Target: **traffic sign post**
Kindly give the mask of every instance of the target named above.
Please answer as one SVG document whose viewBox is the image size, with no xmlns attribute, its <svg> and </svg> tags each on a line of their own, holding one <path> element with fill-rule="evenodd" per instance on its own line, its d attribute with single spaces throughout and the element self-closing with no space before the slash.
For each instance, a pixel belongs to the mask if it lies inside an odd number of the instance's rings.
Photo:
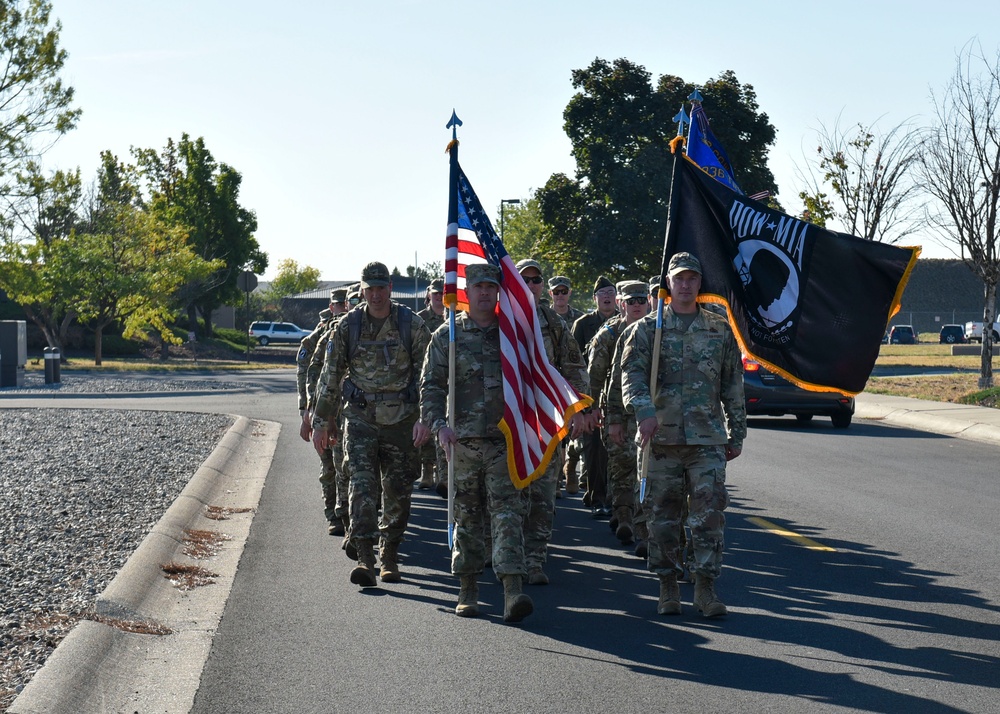
<svg viewBox="0 0 1000 714">
<path fill-rule="evenodd" d="M 246 298 L 246 318 L 247 322 L 246 343 L 246 356 L 247 364 L 250 364 L 250 344 L 249 327 L 251 323 L 250 314 L 250 293 L 257 287 L 258 281 L 256 276 L 252 271 L 246 270 L 241 273 L 237 278 L 238 288 L 245 292 Z"/>
</svg>

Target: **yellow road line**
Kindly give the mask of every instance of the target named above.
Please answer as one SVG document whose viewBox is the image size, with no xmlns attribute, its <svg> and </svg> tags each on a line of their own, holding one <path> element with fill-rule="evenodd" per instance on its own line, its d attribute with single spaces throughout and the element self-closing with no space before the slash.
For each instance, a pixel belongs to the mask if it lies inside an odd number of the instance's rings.
<svg viewBox="0 0 1000 714">
<path fill-rule="evenodd" d="M 758 517 L 749 517 L 747 520 L 762 528 L 775 534 L 789 539 L 809 549 L 823 551 L 836 552 L 835 548 L 823 545 L 809 538 L 783 528 L 773 523 Z"/>
</svg>

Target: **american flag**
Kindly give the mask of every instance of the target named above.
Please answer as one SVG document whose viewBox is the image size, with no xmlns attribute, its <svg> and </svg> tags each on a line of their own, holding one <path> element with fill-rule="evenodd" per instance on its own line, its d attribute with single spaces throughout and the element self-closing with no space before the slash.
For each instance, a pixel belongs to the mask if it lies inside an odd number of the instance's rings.
<svg viewBox="0 0 1000 714">
<path fill-rule="evenodd" d="M 543 475 L 561 440 L 569 431 L 569 421 L 574 414 L 590 405 L 591 398 L 580 395 L 548 361 L 532 295 L 502 243 L 457 160 L 457 143 L 451 146 L 450 194 L 445 267 L 445 302 L 460 309 L 468 309 L 464 268 L 471 263 L 487 262 L 500 266 L 502 274 L 498 308 L 504 400 L 504 414 L 499 427 L 506 437 L 510 478 L 517 488 L 522 488 Z"/>
</svg>

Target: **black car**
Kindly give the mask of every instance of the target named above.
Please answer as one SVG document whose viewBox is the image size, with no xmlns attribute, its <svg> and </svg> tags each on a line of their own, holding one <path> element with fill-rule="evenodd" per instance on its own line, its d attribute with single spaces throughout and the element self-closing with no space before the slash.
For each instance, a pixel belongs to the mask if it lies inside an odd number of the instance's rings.
<svg viewBox="0 0 1000 714">
<path fill-rule="evenodd" d="M 803 389 L 767 369 L 755 360 L 744 358 L 744 383 L 746 407 L 748 416 L 781 416 L 791 414 L 801 423 L 809 422 L 816 415 L 830 417 L 833 427 L 844 430 L 850 426 L 855 409 L 855 398 L 836 392 L 816 392 Z"/>
<path fill-rule="evenodd" d="M 916 344 L 916 333 L 911 325 L 894 325 L 891 329 L 889 335 L 889 344 Z"/>
<path fill-rule="evenodd" d="M 941 327 L 939 339 L 941 344 L 961 344 L 966 342 L 965 337 L 964 326 L 956 324 L 948 324 Z"/>
</svg>

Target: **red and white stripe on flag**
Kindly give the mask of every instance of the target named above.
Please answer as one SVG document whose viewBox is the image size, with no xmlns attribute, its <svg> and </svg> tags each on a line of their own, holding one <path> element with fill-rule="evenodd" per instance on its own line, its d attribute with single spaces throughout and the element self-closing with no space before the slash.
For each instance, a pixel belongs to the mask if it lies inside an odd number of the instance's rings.
<svg viewBox="0 0 1000 714">
<path fill-rule="evenodd" d="M 469 229 L 459 228 L 458 223 L 450 223 L 447 230 L 445 264 L 445 290 L 444 301 L 448 307 L 458 310 L 468 310 L 465 276 L 465 269 L 469 264 L 486 262 L 485 253 L 475 233 Z"/>
</svg>

